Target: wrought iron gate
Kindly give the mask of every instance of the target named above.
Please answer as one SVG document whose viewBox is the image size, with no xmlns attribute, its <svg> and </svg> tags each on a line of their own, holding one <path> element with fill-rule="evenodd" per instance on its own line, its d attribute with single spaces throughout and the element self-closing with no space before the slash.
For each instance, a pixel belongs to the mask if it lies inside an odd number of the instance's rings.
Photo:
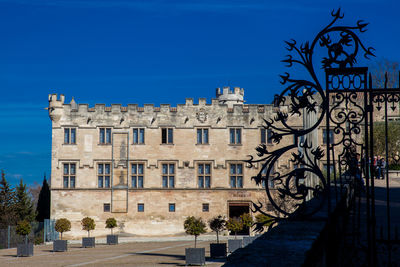
<svg viewBox="0 0 400 267">
<path fill-rule="evenodd" d="M 310 42 L 299 45 L 293 40 L 286 42 L 288 50 L 296 55 L 288 55 L 284 61 L 288 66 L 299 65 L 305 68 L 309 75 L 309 79 L 293 79 L 288 72 L 281 76 L 283 85 L 287 85 L 286 89 L 274 99 L 276 117 L 265 119 L 265 128 L 271 131 L 271 140 L 277 144 L 273 151 L 263 143 L 257 149 L 257 157 L 249 156 L 248 167 L 261 166 L 258 175 L 252 178 L 259 184 L 264 182 L 269 203 L 274 207 L 274 212 L 267 211 L 264 203 L 254 203 L 254 211 L 262 213 L 272 218 L 268 222 L 277 223 L 283 220 L 310 219 L 318 212 L 327 212 L 328 222 L 341 201 L 347 201 L 349 217 L 345 238 L 352 246 L 358 263 L 370 266 L 394 266 L 396 261 L 393 251 L 398 248 L 399 242 L 393 221 L 393 209 L 396 205 L 400 206 L 400 201 L 394 205 L 391 199 L 392 185 L 396 178 L 390 177 L 389 164 L 397 163 L 400 158 L 388 145 L 389 127 L 388 119 L 390 114 L 399 117 L 400 88 L 387 88 L 387 78 L 383 88 L 374 88 L 372 78 L 366 67 L 355 67 L 358 53 L 363 53 L 364 57 L 374 56 L 373 49 L 364 46 L 357 34 L 365 31 L 366 23 L 359 20 L 355 26 L 336 26 L 337 21 L 343 18 L 340 10 L 332 12 L 333 20 Z M 384 152 L 379 159 L 374 150 L 374 125 L 378 122 L 384 125 Z M 325 89 L 318 78 L 318 72 L 313 57 L 322 53 L 326 56 L 320 61 L 325 74 Z M 303 127 L 295 127 L 293 121 L 310 116 L 314 117 L 311 123 L 303 123 Z M 274 168 L 281 161 L 290 161 L 290 169 Z M 275 189 L 269 188 L 270 180 L 275 184 Z M 261 229 L 264 224 L 258 224 L 256 229 Z M 317 135 L 323 135 L 318 143 Z M 288 140 L 295 140 L 291 144 Z M 398 215 L 400 221 L 400 207 Z"/>
</svg>

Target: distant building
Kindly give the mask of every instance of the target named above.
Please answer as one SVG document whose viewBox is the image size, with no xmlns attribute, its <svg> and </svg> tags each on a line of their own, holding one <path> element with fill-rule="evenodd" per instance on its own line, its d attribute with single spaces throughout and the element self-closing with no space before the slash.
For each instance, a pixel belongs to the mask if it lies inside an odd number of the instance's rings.
<svg viewBox="0 0 400 267">
<path fill-rule="evenodd" d="M 217 97 L 208 104 L 202 97 L 195 105 L 192 99 L 186 99 L 185 103 L 172 107 L 168 104 L 161 104 L 160 108 L 148 103 L 141 107 L 134 103 L 127 106 L 96 104 L 94 108 L 84 104 L 77 104 L 74 99 L 66 105 L 64 95 L 49 95 L 49 114 L 52 124 L 51 218 L 55 219 L 65 217 L 72 221 L 72 230 L 68 234 L 73 237 L 85 235 L 80 226 L 80 220 L 87 216 L 94 218 L 97 225 L 93 235 L 106 235 L 109 231 L 104 228 L 106 218 L 115 217 L 119 223 L 119 231 L 137 235 L 162 235 L 183 233 L 183 222 L 186 216 L 200 216 L 206 221 L 217 215 L 234 217 L 246 212 L 251 212 L 250 207 L 251 202 L 264 202 L 267 209 L 271 209 L 266 200 L 266 195 L 263 185 L 258 185 L 250 178 L 260 172 L 260 165 L 249 170 L 243 161 L 250 154 L 255 155 L 255 148 L 261 143 L 265 143 L 268 147 L 277 146 L 269 139 L 271 132 L 263 128 L 264 120 L 276 116 L 277 109 L 271 104 L 244 104 L 244 89 L 224 87 L 222 91 L 217 88 Z M 294 167 L 289 155 L 281 157 L 276 167 L 278 171 Z M 294 127 L 303 128 L 303 119 L 289 116 L 288 123 Z M 318 134 L 320 141 L 333 133 L 320 128 Z M 279 146 L 294 142 L 293 136 L 285 136 Z M 282 106 L 279 110 L 288 112 L 288 106 Z M 275 187 L 271 182 L 268 187 Z"/>
</svg>

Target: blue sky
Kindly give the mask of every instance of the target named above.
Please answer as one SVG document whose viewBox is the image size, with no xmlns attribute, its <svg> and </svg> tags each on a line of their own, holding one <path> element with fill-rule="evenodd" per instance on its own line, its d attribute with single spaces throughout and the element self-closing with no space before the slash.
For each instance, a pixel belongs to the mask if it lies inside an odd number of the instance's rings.
<svg viewBox="0 0 400 267">
<path fill-rule="evenodd" d="M 183 1 L 59 0 L 55 1 L 35 0 L 0 0 L 0 91 L 0 168 L 5 170 L 8 180 L 14 184 L 21 178 L 29 184 L 43 179 L 43 172 L 50 174 L 51 135 L 51 124 L 46 111 L 48 93 L 64 93 L 68 102 L 73 95 L 78 103 L 104 103 L 171 104 L 184 103 L 185 97 L 206 97 L 209 101 L 214 97 L 215 88 L 229 85 L 244 87 L 246 103 L 271 103 L 274 94 L 282 90 L 278 75 L 289 70 L 280 62 L 287 53 L 283 41 L 293 38 L 300 42 L 309 40 L 331 20 L 330 10 L 341 7 L 345 15 L 342 24 L 353 25 L 360 19 L 370 22 L 367 32 L 361 35 L 366 45 L 374 47 L 377 58 L 370 62 L 359 62 L 363 64 L 373 64 L 374 60 L 387 59 L 400 62 L 400 54 L 398 50 L 400 31 L 399 1 L 363 0 L 337 1 L 253 1 L 237 0 L 225 1 L 215 0 Z M 290 73 L 297 73 L 292 67 Z"/>
</svg>

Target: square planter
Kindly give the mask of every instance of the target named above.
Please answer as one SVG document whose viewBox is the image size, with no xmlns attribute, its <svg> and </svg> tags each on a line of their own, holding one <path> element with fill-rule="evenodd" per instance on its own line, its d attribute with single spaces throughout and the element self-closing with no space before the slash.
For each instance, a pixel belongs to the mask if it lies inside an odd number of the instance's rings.
<svg viewBox="0 0 400 267">
<path fill-rule="evenodd" d="M 82 247 L 86 248 L 87 247 L 95 247 L 95 237 L 83 237 L 82 240 Z"/>
<path fill-rule="evenodd" d="M 245 247 L 250 244 L 254 241 L 254 238 L 249 236 L 247 237 L 243 237 L 243 247 Z"/>
<path fill-rule="evenodd" d="M 28 257 L 33 256 L 33 243 L 30 243 L 26 244 L 18 244 L 17 247 L 17 256 L 20 257 Z"/>
<path fill-rule="evenodd" d="M 185 251 L 185 257 L 186 265 L 204 265 L 205 263 L 205 248 L 186 248 Z"/>
<path fill-rule="evenodd" d="M 56 252 L 63 252 L 67 251 L 67 240 L 56 240 L 54 241 L 53 242 L 53 251 Z"/>
<path fill-rule="evenodd" d="M 107 235 L 107 245 L 117 245 L 118 243 L 118 235 Z"/>
<path fill-rule="evenodd" d="M 240 248 L 242 248 L 242 239 L 230 239 L 232 240 L 228 240 L 228 251 L 231 252 L 231 253 Z"/>
<path fill-rule="evenodd" d="M 225 258 L 227 255 L 227 244 L 225 243 L 214 243 L 210 244 L 210 254 L 211 258 Z"/>
</svg>

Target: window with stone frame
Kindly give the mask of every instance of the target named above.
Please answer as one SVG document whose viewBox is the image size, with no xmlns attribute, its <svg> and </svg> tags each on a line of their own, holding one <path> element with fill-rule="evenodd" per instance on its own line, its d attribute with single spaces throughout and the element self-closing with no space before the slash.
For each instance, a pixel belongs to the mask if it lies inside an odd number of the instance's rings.
<svg viewBox="0 0 400 267">
<path fill-rule="evenodd" d="M 112 140 L 112 128 L 99 128 L 99 143 L 102 144 L 111 144 Z"/>
<path fill-rule="evenodd" d="M 76 144 L 76 128 L 64 128 L 64 144 Z"/>
<path fill-rule="evenodd" d="M 273 165 L 272 168 L 270 172 L 270 176 L 268 178 L 268 187 L 270 188 L 274 188 L 274 184 L 273 177 L 274 179 L 275 169 Z M 267 172 L 267 168 L 264 168 L 262 171 L 262 176 L 266 178 Z M 261 184 L 263 189 L 264 188 L 266 187 L 266 181 L 264 180 L 262 180 Z"/>
<path fill-rule="evenodd" d="M 110 188 L 110 182 L 111 168 L 111 164 L 109 163 L 98 163 L 98 172 L 97 170 L 98 176 L 97 174 L 98 180 L 98 188 Z"/>
<path fill-rule="evenodd" d="M 211 186 L 211 164 L 209 163 L 198 163 L 198 172 L 197 170 L 198 176 L 198 188 L 210 188 Z"/>
<path fill-rule="evenodd" d="M 103 206 L 103 211 L 106 212 L 111 212 L 111 207 L 110 203 L 104 203 Z"/>
<path fill-rule="evenodd" d="M 229 131 L 229 136 L 230 144 L 236 144 L 234 145 L 240 144 L 242 143 L 241 138 L 241 128 L 230 128 Z"/>
<path fill-rule="evenodd" d="M 175 203 L 169 203 L 169 212 L 175 212 L 175 207 L 176 209 L 175 204 Z"/>
<path fill-rule="evenodd" d="M 197 131 L 197 144 L 209 144 L 209 130 L 206 128 L 198 128 Z"/>
<path fill-rule="evenodd" d="M 76 163 L 63 163 L 63 187 L 66 188 L 75 188 L 76 182 Z"/>
<path fill-rule="evenodd" d="M 145 129 L 143 128 L 133 128 L 133 144 L 144 144 L 145 142 Z"/>
<path fill-rule="evenodd" d="M 137 206 L 137 211 L 140 212 L 144 212 L 144 203 L 138 203 Z"/>
<path fill-rule="evenodd" d="M 174 188 L 175 186 L 175 164 L 173 163 L 166 163 L 162 164 L 162 187 L 165 188 Z"/>
<path fill-rule="evenodd" d="M 163 128 L 161 129 L 162 133 L 161 143 L 164 144 L 173 144 L 173 128 Z"/>
<path fill-rule="evenodd" d="M 230 187 L 233 188 L 243 188 L 243 164 L 239 163 L 231 163 L 230 166 Z"/>
<path fill-rule="evenodd" d="M 329 142 L 331 145 L 334 141 L 334 134 L 333 130 L 330 129 L 328 132 L 328 129 L 323 129 L 323 144 L 326 145 L 328 140 L 328 134 L 329 136 Z"/>
<path fill-rule="evenodd" d="M 260 131 L 260 136 L 261 138 L 260 143 L 265 144 L 272 144 L 272 138 L 271 140 L 272 134 L 272 130 L 270 129 L 261 128 Z"/>
<path fill-rule="evenodd" d="M 203 203 L 202 206 L 202 211 L 205 212 L 209 212 L 209 203 Z"/>
<path fill-rule="evenodd" d="M 144 186 L 144 164 L 142 163 L 132 163 L 131 166 L 131 187 L 134 188 L 143 188 Z"/>
</svg>

